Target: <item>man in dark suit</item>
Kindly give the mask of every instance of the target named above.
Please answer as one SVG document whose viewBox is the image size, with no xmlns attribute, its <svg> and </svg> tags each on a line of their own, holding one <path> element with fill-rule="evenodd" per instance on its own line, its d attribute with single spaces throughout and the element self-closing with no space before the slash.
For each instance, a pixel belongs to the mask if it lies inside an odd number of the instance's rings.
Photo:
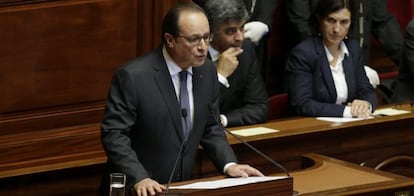
<svg viewBox="0 0 414 196">
<path fill-rule="evenodd" d="M 213 38 L 209 51 L 209 55 L 216 64 L 217 68 L 220 85 L 219 108 L 220 108 L 222 124 L 227 127 L 261 123 L 267 120 L 269 110 L 267 102 L 268 97 L 263 80 L 260 74 L 260 69 L 257 60 L 254 45 L 251 41 L 244 39 L 243 26 L 247 18 L 247 12 L 243 3 L 241 0 L 208 0 L 204 5 L 204 10 L 206 11 L 211 27 Z"/>
<path fill-rule="evenodd" d="M 206 61 L 208 47 L 210 40 L 210 31 L 207 18 L 202 9 L 194 4 L 189 2 L 176 5 L 167 14 L 164 19 L 162 29 L 163 45 L 149 54 L 131 61 L 116 71 L 106 100 L 106 105 L 101 127 L 102 143 L 108 158 L 107 165 L 107 173 L 103 179 L 102 188 L 109 189 L 108 174 L 114 172 L 126 173 L 127 178 L 126 189 L 128 194 L 134 192 L 138 195 L 154 194 L 168 188 L 160 183 L 168 183 L 174 167 L 175 169 L 171 181 L 190 180 L 199 145 L 201 145 L 218 170 L 230 176 L 239 176 L 262 175 L 259 171 L 247 165 L 238 164 L 235 155 L 227 141 L 224 131 L 214 118 L 218 115 L 218 86 L 216 69 L 212 61 Z M 180 96 L 186 91 L 189 109 L 183 108 L 180 104 L 183 100 Z M 186 79 L 180 79 L 181 72 L 186 75 Z M 178 165 L 173 166 L 179 156 Z M 108 189 L 102 193 L 108 194 Z M 190 122 L 189 128 L 186 122 Z"/>
<path fill-rule="evenodd" d="M 274 11 L 276 9 L 277 1 L 275 0 L 243 0 L 248 15 L 246 19 L 245 30 L 246 35 L 245 36 L 253 42 L 257 44 L 261 41 L 264 36 L 269 32 L 272 24 Z M 210 0 L 192 0 L 196 3 L 202 7 Z M 226 0 L 222 0 L 223 3 Z"/>
<path fill-rule="evenodd" d="M 277 69 L 273 67 L 275 65 L 270 65 L 268 54 L 268 42 L 274 16 L 277 4 L 277 0 L 243 0 L 249 15 L 248 20 L 244 26 L 244 31 L 245 39 L 251 41 L 256 44 L 255 51 L 256 49 L 257 59 L 258 65 L 260 69 L 261 75 L 266 82 L 273 80 L 274 75 L 278 74 L 274 73 Z"/>
<path fill-rule="evenodd" d="M 243 1 L 248 12 L 248 20 L 246 24 L 244 29 L 246 38 L 250 39 L 252 41 L 257 44 L 259 44 L 263 37 L 270 31 L 273 20 L 274 10 L 276 9 L 277 1 L 275 0 L 243 0 Z"/>
<path fill-rule="evenodd" d="M 270 75 L 267 73 L 270 69 L 268 63 L 267 48 L 268 44 L 267 43 L 273 20 L 274 12 L 276 8 L 277 4 L 277 0 L 242 0 L 246 8 L 248 16 L 247 17 L 244 26 L 245 39 L 248 39 L 254 43 L 257 56 L 258 65 L 263 78 Z M 192 0 L 196 3 L 203 7 L 208 0 Z M 222 0 L 223 3 L 226 0 Z"/>
<path fill-rule="evenodd" d="M 407 30 L 403 49 L 403 53 L 402 62 L 399 68 L 399 74 L 397 79 L 393 90 L 393 94 L 391 98 L 393 102 L 414 101 L 414 19 L 412 19 L 407 26 Z"/>
</svg>

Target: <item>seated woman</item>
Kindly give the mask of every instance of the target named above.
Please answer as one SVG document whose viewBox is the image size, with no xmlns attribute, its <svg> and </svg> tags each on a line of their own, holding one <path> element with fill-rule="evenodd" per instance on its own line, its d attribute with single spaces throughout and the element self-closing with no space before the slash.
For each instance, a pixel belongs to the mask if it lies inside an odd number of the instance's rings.
<svg viewBox="0 0 414 196">
<path fill-rule="evenodd" d="M 358 117 L 365 118 L 371 115 L 377 104 L 377 99 L 376 94 L 367 77 L 363 64 L 363 53 L 357 41 L 347 39 L 347 35 L 351 24 L 351 12 L 349 6 L 349 0 L 319 0 L 312 21 L 316 35 L 303 41 L 293 48 L 287 62 L 288 86 L 288 91 L 290 99 L 290 103 L 297 115 L 314 116 L 349 117 Z"/>
</svg>

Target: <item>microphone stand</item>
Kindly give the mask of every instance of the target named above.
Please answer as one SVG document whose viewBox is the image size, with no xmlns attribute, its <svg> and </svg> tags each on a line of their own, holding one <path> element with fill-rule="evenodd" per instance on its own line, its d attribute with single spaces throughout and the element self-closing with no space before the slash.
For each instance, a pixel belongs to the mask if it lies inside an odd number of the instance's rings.
<svg viewBox="0 0 414 196">
<path fill-rule="evenodd" d="M 174 175 L 177 165 L 182 153 L 184 147 L 185 141 L 186 143 L 187 138 L 184 138 L 182 142 L 178 153 L 175 161 L 171 172 L 169 178 L 168 182 L 167 182 L 165 195 L 167 196 L 169 192 L 169 188 L 172 181 L 172 179 Z M 181 112 L 182 116 L 184 119 L 184 121 L 186 121 L 187 113 L 186 109 L 182 109 Z M 184 124 L 187 126 L 187 123 Z"/>
<path fill-rule="evenodd" d="M 216 116 L 213 111 L 213 108 L 211 104 L 209 104 L 209 110 L 213 118 L 218 125 L 226 132 L 239 141 L 261 156 L 279 168 L 283 170 L 288 177 L 291 177 L 289 173 L 286 168 L 281 165 L 259 150 L 235 134 L 228 130 L 223 126 L 219 120 L 217 120 Z"/>
</svg>

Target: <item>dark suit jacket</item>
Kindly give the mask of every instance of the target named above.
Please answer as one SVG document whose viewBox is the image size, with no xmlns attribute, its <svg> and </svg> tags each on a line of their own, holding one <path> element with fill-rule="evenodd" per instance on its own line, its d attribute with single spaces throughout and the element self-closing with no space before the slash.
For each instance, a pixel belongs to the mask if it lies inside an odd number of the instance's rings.
<svg viewBox="0 0 414 196">
<path fill-rule="evenodd" d="M 257 60 L 254 45 L 250 40 L 245 40 L 242 47 L 243 51 L 238 57 L 239 64 L 235 71 L 227 78 L 230 85 L 228 89 L 224 85 L 220 85 L 219 107 L 222 114 L 226 115 L 228 122 L 228 126 L 237 126 L 261 123 L 267 120 L 269 111 L 267 100 L 268 98 L 264 82 L 261 76 L 259 67 L 257 64 Z"/>
<path fill-rule="evenodd" d="M 335 104 L 337 96 L 329 64 L 322 41 L 321 37 L 311 37 L 298 44 L 292 51 L 287 61 L 288 87 L 290 102 L 298 115 L 315 116 L 326 116 L 339 117 L 343 116 L 343 112 L 345 105 L 339 105 Z M 343 62 L 343 66 L 348 89 L 348 97 L 347 102 L 357 99 L 365 100 L 371 103 L 374 111 L 377 104 L 376 94 L 367 77 L 363 66 L 361 49 L 356 41 L 345 40 L 345 43 L 349 51 L 349 55 L 344 58 Z"/>
<path fill-rule="evenodd" d="M 360 45 L 363 49 L 364 55 L 364 63 L 368 64 L 370 59 L 371 41 L 372 35 L 374 35 L 384 48 L 388 55 L 390 55 L 395 63 L 399 64 L 403 41 L 403 36 L 401 32 L 399 24 L 395 17 L 388 11 L 386 0 L 351 0 L 351 28 L 349 32 L 349 38 L 361 41 Z M 304 39 L 311 36 L 313 33 L 309 25 L 312 12 L 315 10 L 318 0 L 286 0 L 287 14 L 289 22 L 291 39 L 292 41 L 291 45 L 292 47 Z M 360 35 L 360 24 L 359 26 L 360 17 L 364 18 L 362 28 L 364 33 Z M 359 13 L 360 5 L 362 6 L 363 12 Z"/>
<path fill-rule="evenodd" d="M 403 50 L 403 55 L 402 62 L 399 68 L 399 75 L 396 81 L 392 99 L 393 102 L 401 102 L 405 101 L 414 100 L 414 20 L 411 20 L 407 27 L 407 30 Z"/>
<path fill-rule="evenodd" d="M 117 70 L 114 75 L 109 93 L 106 100 L 106 106 L 101 126 L 102 143 L 108 158 L 107 164 L 108 168 L 107 172 L 121 172 L 127 174 L 127 190 L 131 189 L 136 182 L 149 177 L 161 183 L 167 183 L 183 139 L 180 109 L 170 74 L 160 48 L 155 51 L 143 57 L 134 60 Z M 216 122 L 209 111 L 209 104 L 213 105 L 215 116 L 219 115 L 217 103 L 219 88 L 215 66 L 211 61 L 207 60 L 203 66 L 193 68 L 193 80 L 194 114 L 193 127 L 184 148 L 181 159 L 174 175 L 173 181 L 190 180 L 198 148 L 200 144 L 219 171 L 223 170 L 225 163 L 236 162 L 236 158 L 227 140 L 224 132 Z"/>
<path fill-rule="evenodd" d="M 269 28 L 270 29 L 272 25 L 273 18 L 273 14 L 277 4 L 277 0 L 254 0 L 256 1 L 253 9 L 252 8 L 253 4 L 253 0 L 243 0 L 250 17 L 249 16 L 249 21 L 260 21 L 266 24 Z"/>
<path fill-rule="evenodd" d="M 269 30 L 271 32 L 274 13 L 277 5 L 277 0 L 242 0 L 245 6 L 248 13 L 248 22 L 253 21 L 258 21 L 262 22 L 268 26 Z M 265 34 L 256 47 L 256 53 L 258 54 L 257 58 L 260 71 L 263 78 L 266 79 L 270 74 L 268 73 L 270 68 L 268 64 L 267 49 L 268 40 L 270 33 Z M 191 0 L 197 4 L 201 7 L 204 7 L 204 4 L 209 0 Z M 255 1 L 255 3 L 252 2 Z"/>
</svg>

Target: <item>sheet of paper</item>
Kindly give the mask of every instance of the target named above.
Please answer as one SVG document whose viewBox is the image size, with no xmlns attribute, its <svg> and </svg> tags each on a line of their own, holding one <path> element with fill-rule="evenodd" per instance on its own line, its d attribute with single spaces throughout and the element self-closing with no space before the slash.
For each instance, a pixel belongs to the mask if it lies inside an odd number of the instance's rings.
<svg viewBox="0 0 414 196">
<path fill-rule="evenodd" d="M 371 119 L 374 117 L 362 118 L 354 118 L 338 117 L 317 117 L 316 119 L 324 121 L 334 122 L 337 123 L 350 122 L 363 120 L 367 119 Z"/>
<path fill-rule="evenodd" d="M 279 130 L 272 129 L 264 127 L 256 127 L 254 128 L 249 128 L 237 130 L 232 131 L 232 133 L 242 136 L 252 136 L 261 134 L 274 133 L 279 132 Z"/>
<path fill-rule="evenodd" d="M 266 176 L 264 177 L 258 177 L 238 178 L 227 178 L 218 180 L 208 181 L 198 182 L 185 185 L 177 186 L 171 186 L 170 189 L 213 189 L 243 185 L 253 183 L 269 181 L 286 178 L 286 176 Z"/>
<path fill-rule="evenodd" d="M 374 111 L 376 112 L 373 113 L 374 117 L 376 115 L 381 115 L 390 116 L 403 114 L 410 113 L 410 111 L 394 109 L 395 108 L 386 108 L 382 109 L 378 109 Z"/>
</svg>

